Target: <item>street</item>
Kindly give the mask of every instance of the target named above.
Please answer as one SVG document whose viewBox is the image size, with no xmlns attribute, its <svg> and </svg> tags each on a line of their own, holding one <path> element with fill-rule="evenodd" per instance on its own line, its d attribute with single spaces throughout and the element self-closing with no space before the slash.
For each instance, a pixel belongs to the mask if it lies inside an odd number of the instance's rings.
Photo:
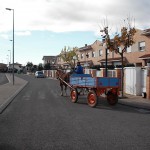
<svg viewBox="0 0 150 150">
<path fill-rule="evenodd" d="M 86 100 L 86 96 L 81 96 L 77 103 L 72 103 L 69 96 L 69 89 L 68 92 L 68 96 L 60 97 L 60 92 L 59 81 L 46 78 L 34 78 L 34 76 L 22 75 L 21 74 L 17 76 L 29 81 L 28 85 L 18 94 L 12 102 L 5 110 L 0 116 L 0 150 L 117 150 L 150 150 L 150 112 L 118 104 L 116 106 L 112 106 L 108 105 L 107 101 L 101 101 L 99 97 L 99 103 L 96 108 L 92 108 L 88 106 Z"/>
</svg>

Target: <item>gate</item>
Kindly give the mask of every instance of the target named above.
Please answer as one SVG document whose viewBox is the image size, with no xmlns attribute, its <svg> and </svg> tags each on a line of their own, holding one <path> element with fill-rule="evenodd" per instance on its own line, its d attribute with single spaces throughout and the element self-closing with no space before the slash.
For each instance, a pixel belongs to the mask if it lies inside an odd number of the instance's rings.
<svg viewBox="0 0 150 150">
<path fill-rule="evenodd" d="M 138 95 L 142 95 L 141 88 L 141 82 L 142 84 L 141 79 L 141 68 L 139 67 L 125 67 L 125 93 L 138 96 Z"/>
<path fill-rule="evenodd" d="M 146 69 L 142 69 L 141 72 L 141 93 L 144 93 L 142 92 L 146 93 L 146 80 L 147 70 Z"/>
</svg>

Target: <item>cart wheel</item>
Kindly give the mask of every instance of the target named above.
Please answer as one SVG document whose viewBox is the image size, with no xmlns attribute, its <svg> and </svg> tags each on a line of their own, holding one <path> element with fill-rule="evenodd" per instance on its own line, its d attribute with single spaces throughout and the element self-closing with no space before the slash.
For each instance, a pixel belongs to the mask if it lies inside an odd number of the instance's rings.
<svg viewBox="0 0 150 150">
<path fill-rule="evenodd" d="M 89 92 L 87 98 L 87 102 L 90 107 L 96 107 L 96 106 L 98 102 L 98 98 L 95 92 L 95 90 L 94 92 L 93 90 Z"/>
<path fill-rule="evenodd" d="M 113 93 L 110 91 L 107 93 L 107 100 L 110 105 L 114 105 L 118 103 L 118 95 Z"/>
<path fill-rule="evenodd" d="M 74 103 L 76 103 L 78 99 L 78 94 L 77 89 L 72 89 L 71 91 L 70 98 L 71 96 L 71 101 Z"/>
</svg>

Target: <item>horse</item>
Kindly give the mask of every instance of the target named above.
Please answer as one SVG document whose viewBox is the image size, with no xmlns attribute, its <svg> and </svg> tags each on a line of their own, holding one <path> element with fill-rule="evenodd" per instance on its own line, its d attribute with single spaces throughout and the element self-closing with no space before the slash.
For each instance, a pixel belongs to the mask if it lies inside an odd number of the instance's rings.
<svg viewBox="0 0 150 150">
<path fill-rule="evenodd" d="M 61 87 L 61 96 L 64 96 L 64 93 L 63 92 L 65 90 L 65 94 L 67 96 L 67 86 L 68 86 L 66 83 L 69 83 L 69 79 L 70 79 L 70 72 L 66 73 L 63 70 L 57 69 L 57 71 L 56 71 L 56 78 L 59 79 L 60 82 L 60 87 Z M 63 81 L 65 81 L 64 83 Z M 63 87 L 65 87 L 65 89 Z M 67 82 L 65 83 L 65 82 Z"/>
</svg>

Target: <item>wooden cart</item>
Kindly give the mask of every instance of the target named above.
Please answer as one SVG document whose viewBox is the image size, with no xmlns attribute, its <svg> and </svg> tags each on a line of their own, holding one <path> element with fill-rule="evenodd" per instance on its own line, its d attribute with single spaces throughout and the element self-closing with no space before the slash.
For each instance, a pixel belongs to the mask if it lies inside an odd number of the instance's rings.
<svg viewBox="0 0 150 150">
<path fill-rule="evenodd" d="M 94 78 L 89 74 L 72 74 L 70 78 L 71 91 L 70 96 L 73 103 L 76 103 L 78 99 L 79 93 L 79 91 L 85 89 L 88 91 L 87 98 L 87 102 L 90 107 L 96 107 L 96 106 L 98 102 L 98 96 L 104 94 L 107 96 L 107 100 L 110 105 L 115 105 L 118 101 L 118 96 L 119 92 L 120 82 L 119 78 L 113 77 L 94 77 Z"/>
</svg>

